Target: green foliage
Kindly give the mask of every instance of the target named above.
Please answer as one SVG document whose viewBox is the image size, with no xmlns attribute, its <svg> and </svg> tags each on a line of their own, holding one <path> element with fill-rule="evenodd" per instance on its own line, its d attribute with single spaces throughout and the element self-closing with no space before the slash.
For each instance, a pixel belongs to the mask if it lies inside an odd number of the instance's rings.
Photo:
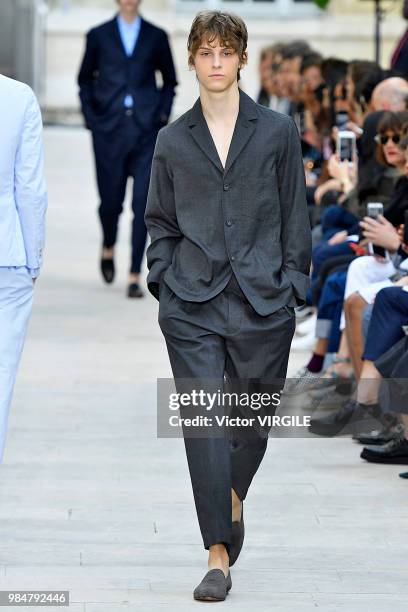
<svg viewBox="0 0 408 612">
<path fill-rule="evenodd" d="M 320 7 L 318 8 L 325 9 L 327 7 L 330 1 L 331 0 L 314 0 L 315 4 L 316 4 Z"/>
</svg>

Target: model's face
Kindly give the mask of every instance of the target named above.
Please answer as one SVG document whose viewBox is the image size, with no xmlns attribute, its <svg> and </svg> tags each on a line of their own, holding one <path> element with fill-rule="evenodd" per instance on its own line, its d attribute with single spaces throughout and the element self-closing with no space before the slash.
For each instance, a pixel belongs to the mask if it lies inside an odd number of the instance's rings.
<svg viewBox="0 0 408 612">
<path fill-rule="evenodd" d="M 220 40 L 216 39 L 210 43 L 207 41 L 203 41 L 194 58 L 194 66 L 198 80 L 201 86 L 209 91 L 218 92 L 226 91 L 237 79 L 238 70 L 241 66 L 238 54 L 233 48 L 220 44 Z"/>
<path fill-rule="evenodd" d="M 124 11 L 126 13 L 132 13 L 137 12 L 138 9 L 140 4 L 140 0 L 117 0 L 120 10 Z"/>
</svg>

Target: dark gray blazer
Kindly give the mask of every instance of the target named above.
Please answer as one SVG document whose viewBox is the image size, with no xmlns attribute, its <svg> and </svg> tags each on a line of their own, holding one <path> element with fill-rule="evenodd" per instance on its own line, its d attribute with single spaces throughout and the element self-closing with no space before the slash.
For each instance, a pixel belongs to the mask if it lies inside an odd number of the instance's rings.
<svg viewBox="0 0 408 612">
<path fill-rule="evenodd" d="M 199 97 L 191 109 L 174 122 L 159 131 L 152 165 L 145 220 L 151 241 L 146 254 L 149 271 L 147 281 L 150 292 L 157 298 L 161 279 L 183 300 L 199 302 L 212 298 L 226 286 L 233 270 L 243 291 L 253 307 L 261 315 L 268 315 L 285 305 L 294 306 L 303 304 L 308 287 L 311 252 L 311 233 L 305 193 L 305 179 L 299 135 L 295 123 L 290 117 L 261 106 L 240 90 L 240 108 L 225 167 L 223 168 L 203 114 Z"/>
</svg>

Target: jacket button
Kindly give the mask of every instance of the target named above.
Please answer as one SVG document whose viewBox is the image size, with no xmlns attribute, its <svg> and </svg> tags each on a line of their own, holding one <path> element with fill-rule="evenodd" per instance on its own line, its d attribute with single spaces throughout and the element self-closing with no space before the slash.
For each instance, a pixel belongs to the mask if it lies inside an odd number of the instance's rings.
<svg viewBox="0 0 408 612">
<path fill-rule="evenodd" d="M 228 191 L 230 186 L 228 185 L 230 184 L 224 184 L 223 187 L 224 191 Z"/>
<path fill-rule="evenodd" d="M 232 224 L 232 220 L 231 219 L 227 219 L 226 221 L 226 225 L 229 226 L 233 225 Z"/>
<path fill-rule="evenodd" d="M 235 256 L 232 255 L 230 259 L 232 260 L 230 261 L 234 261 L 235 260 Z"/>
</svg>

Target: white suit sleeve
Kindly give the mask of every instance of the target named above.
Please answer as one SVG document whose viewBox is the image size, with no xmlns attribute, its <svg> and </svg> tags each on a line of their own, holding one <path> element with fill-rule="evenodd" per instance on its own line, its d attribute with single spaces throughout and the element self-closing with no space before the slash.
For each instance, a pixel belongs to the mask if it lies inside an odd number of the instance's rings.
<svg viewBox="0 0 408 612">
<path fill-rule="evenodd" d="M 37 100 L 31 89 L 27 87 L 28 99 L 15 159 L 15 201 L 23 235 L 26 254 L 27 268 L 33 271 L 33 275 L 38 276 L 42 263 L 42 257 L 45 240 L 45 214 L 47 207 L 47 193 L 44 175 L 43 132 L 41 113 Z"/>
</svg>

